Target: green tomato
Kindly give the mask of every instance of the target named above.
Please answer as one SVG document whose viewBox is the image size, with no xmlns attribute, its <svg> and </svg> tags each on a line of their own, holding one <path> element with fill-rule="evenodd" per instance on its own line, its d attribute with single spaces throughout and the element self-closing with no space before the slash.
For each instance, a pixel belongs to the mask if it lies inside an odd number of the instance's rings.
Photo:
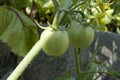
<svg viewBox="0 0 120 80">
<path fill-rule="evenodd" d="M 69 39 L 67 31 L 57 30 L 56 31 L 51 28 L 49 29 L 47 29 L 42 32 L 41 36 L 42 48 L 44 52 L 48 55 L 53 56 L 59 56 L 63 54 L 64 54 L 67 49 L 69 45 Z"/>
<path fill-rule="evenodd" d="M 83 25 L 76 21 L 72 21 L 71 24 L 71 26 L 69 30 L 68 29 L 68 34 L 70 39 L 70 43 L 74 46 L 72 47 L 79 48 L 84 48 L 90 45 L 93 40 L 94 36 L 94 32 L 92 28 L 91 27 L 87 27 Z"/>
</svg>

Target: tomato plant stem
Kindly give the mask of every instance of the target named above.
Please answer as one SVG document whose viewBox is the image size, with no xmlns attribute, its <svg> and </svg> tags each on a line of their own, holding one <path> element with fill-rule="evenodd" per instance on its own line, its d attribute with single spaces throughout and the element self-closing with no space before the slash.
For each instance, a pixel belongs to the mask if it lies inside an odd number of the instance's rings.
<svg viewBox="0 0 120 80">
<path fill-rule="evenodd" d="M 62 6 L 61 10 L 66 10 L 64 11 L 63 11 L 60 13 L 58 22 L 60 25 L 62 21 L 65 21 L 63 19 L 65 18 L 67 13 L 65 11 L 69 10 L 70 6 L 71 6 L 71 2 L 73 1 L 70 0 L 63 0 L 62 3 L 63 6 Z"/>
<path fill-rule="evenodd" d="M 79 59 L 78 52 L 78 48 L 74 48 L 74 56 L 75 60 L 76 68 L 77 79 L 75 80 L 80 80 L 80 68 Z"/>
<path fill-rule="evenodd" d="M 59 11 L 57 11 L 57 14 L 56 12 L 55 16 L 53 20 L 52 27 L 55 29 L 57 29 L 58 21 Z"/>
<path fill-rule="evenodd" d="M 18 78 L 28 65 L 38 53 L 41 49 L 42 45 L 40 41 L 41 40 L 37 41 L 37 42 L 33 47 L 24 58 L 15 69 L 7 79 L 8 80 L 17 80 Z"/>
</svg>

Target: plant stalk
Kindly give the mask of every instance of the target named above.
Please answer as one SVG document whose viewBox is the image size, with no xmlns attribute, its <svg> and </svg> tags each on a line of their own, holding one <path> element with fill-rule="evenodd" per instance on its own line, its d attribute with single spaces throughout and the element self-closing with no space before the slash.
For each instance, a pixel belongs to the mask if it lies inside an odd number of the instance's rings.
<svg viewBox="0 0 120 80">
<path fill-rule="evenodd" d="M 53 20 L 52 27 L 56 30 L 58 25 L 58 21 L 59 11 L 57 11 Z"/>
<path fill-rule="evenodd" d="M 65 21 L 62 19 L 64 19 L 67 14 L 67 12 L 64 12 L 68 10 L 69 10 L 69 9 L 71 5 L 72 0 L 63 0 L 61 3 L 60 7 L 62 7 L 61 10 L 66 10 L 64 11 L 62 11 L 59 16 L 58 23 L 61 24 L 63 22 L 61 21 Z"/>
<path fill-rule="evenodd" d="M 80 68 L 79 59 L 78 52 L 78 48 L 74 48 L 74 55 L 76 67 L 76 72 L 77 76 L 76 74 L 77 78 L 76 80 L 80 80 Z"/>
<path fill-rule="evenodd" d="M 17 67 L 15 69 L 7 79 L 8 80 L 17 80 L 18 78 L 26 68 L 33 59 L 38 53 L 41 49 L 42 45 L 40 41 L 41 40 L 37 41 L 37 42 L 33 47 L 27 54 Z"/>
</svg>

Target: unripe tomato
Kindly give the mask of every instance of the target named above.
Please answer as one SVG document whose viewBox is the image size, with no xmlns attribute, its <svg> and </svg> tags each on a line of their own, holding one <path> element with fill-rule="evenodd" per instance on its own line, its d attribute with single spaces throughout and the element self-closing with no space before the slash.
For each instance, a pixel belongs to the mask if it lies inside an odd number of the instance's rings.
<svg viewBox="0 0 120 80">
<path fill-rule="evenodd" d="M 43 45 L 42 46 L 43 51 L 48 55 L 53 56 L 59 56 L 63 54 L 64 54 L 67 49 L 69 45 L 69 39 L 67 31 L 61 30 L 53 30 L 51 27 L 50 29 L 44 30 L 41 35 L 41 41 Z"/>
<path fill-rule="evenodd" d="M 71 26 L 69 30 L 68 29 L 68 33 L 70 41 L 70 43 L 74 46 L 72 47 L 79 48 L 84 48 L 90 45 L 93 40 L 94 36 L 94 32 L 92 28 L 90 27 L 83 26 L 83 25 L 76 21 L 72 21 L 71 24 Z"/>
</svg>

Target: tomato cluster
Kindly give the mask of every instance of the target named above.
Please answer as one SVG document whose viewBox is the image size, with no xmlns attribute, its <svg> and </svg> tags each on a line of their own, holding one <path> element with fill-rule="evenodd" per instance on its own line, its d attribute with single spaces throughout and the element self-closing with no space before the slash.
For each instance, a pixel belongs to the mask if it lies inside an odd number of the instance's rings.
<svg viewBox="0 0 120 80">
<path fill-rule="evenodd" d="M 93 40 L 94 36 L 94 32 L 92 28 L 87 26 L 85 26 L 80 23 L 76 21 L 72 21 L 70 27 L 67 31 L 63 30 L 58 30 L 60 29 L 54 30 L 54 29 L 50 27 L 42 32 L 41 36 L 40 38 L 43 45 L 42 44 L 42 49 L 44 50 L 47 55 L 54 56 L 59 56 L 63 54 L 64 54 L 67 49 L 69 45 L 70 42 L 74 48 L 84 48 L 90 45 L 90 44 Z"/>
</svg>

